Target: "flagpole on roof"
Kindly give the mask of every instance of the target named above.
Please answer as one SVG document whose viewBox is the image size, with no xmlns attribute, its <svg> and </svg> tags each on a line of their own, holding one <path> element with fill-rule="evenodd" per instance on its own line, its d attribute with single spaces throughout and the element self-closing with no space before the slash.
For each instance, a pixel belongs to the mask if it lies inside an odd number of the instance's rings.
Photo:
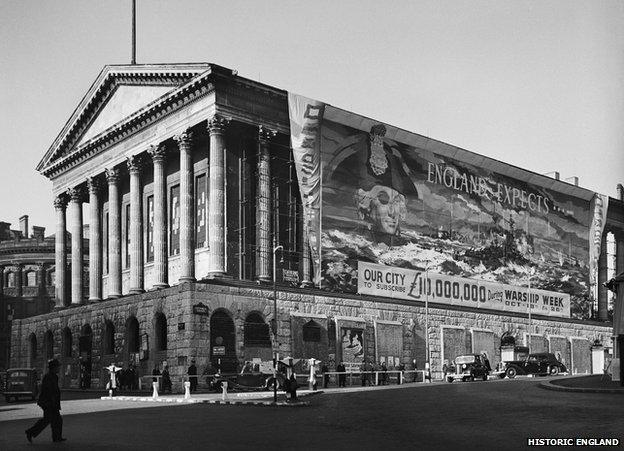
<svg viewBox="0 0 624 451">
<path fill-rule="evenodd" d="M 132 53 L 131 64 L 134 65 L 136 64 L 136 0 L 132 0 Z"/>
</svg>

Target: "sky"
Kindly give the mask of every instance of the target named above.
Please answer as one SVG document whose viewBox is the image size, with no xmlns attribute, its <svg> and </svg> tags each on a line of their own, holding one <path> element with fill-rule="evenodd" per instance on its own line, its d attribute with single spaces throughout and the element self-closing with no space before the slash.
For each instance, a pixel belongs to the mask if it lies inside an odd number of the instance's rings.
<svg viewBox="0 0 624 451">
<path fill-rule="evenodd" d="M 392 125 L 539 173 L 560 172 L 562 179 L 578 175 L 582 187 L 615 197 L 617 183 L 624 183 L 624 2 L 617 0 L 513 1 L 333 0 L 212 0 L 137 0 L 137 63 L 211 62 L 239 71 L 239 75 L 316 99 Z M 104 65 L 131 63 L 131 0 L 0 0 L 0 219 L 18 229 L 18 217 L 28 213 L 31 225 L 45 225 L 47 235 L 55 230 L 50 181 L 34 170 Z"/>
</svg>

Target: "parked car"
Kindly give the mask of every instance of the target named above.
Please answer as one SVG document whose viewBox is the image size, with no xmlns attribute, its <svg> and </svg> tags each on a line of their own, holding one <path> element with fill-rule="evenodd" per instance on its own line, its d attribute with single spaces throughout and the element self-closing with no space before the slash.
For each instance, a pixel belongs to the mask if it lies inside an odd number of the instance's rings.
<svg viewBox="0 0 624 451">
<path fill-rule="evenodd" d="M 39 378 L 37 374 L 37 370 L 30 368 L 13 368 L 6 371 L 4 395 L 6 402 L 11 402 L 12 399 L 17 400 L 21 397 L 26 397 L 35 400 L 39 393 Z"/>
<path fill-rule="evenodd" d="M 509 378 L 513 378 L 517 375 L 538 375 L 542 376 L 549 375 L 555 375 L 567 372 L 566 366 L 557 359 L 553 353 L 534 353 L 533 354 L 529 354 L 527 358 L 523 360 L 503 362 L 501 364 L 501 371 L 504 371 L 505 376 Z"/>
<path fill-rule="evenodd" d="M 469 381 L 473 381 L 478 378 L 487 381 L 489 372 L 483 360 L 483 357 L 479 354 L 469 354 L 467 355 L 462 355 L 455 358 L 454 362 L 446 376 L 447 382 L 452 382 L 456 380 Z"/>
</svg>

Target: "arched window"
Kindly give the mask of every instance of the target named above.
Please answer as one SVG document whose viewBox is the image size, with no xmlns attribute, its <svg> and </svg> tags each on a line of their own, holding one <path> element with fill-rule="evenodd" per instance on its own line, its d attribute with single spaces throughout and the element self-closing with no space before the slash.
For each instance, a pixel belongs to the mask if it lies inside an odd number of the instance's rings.
<svg viewBox="0 0 624 451">
<path fill-rule="evenodd" d="M 71 331 L 69 327 L 65 327 L 63 331 L 63 333 L 62 338 L 63 336 L 62 345 L 62 356 L 65 357 L 72 357 L 72 335 Z"/>
<path fill-rule="evenodd" d="M 250 313 L 245 320 L 244 329 L 244 342 L 245 346 L 260 347 L 271 347 L 271 344 L 269 332 L 269 326 L 265 322 L 262 316 L 258 313 Z"/>
<path fill-rule="evenodd" d="M 15 287 L 15 273 L 11 271 L 12 272 L 8 272 L 6 276 L 6 286 L 10 288 L 11 287 Z"/>
<path fill-rule="evenodd" d="M 321 326 L 313 320 L 311 320 L 304 324 L 302 330 L 303 328 L 303 341 L 310 342 L 321 342 Z"/>
<path fill-rule="evenodd" d="M 53 352 L 54 339 L 52 331 L 48 330 L 45 335 L 44 338 L 44 357 L 46 362 L 51 359 L 54 358 L 54 350 Z"/>
<path fill-rule="evenodd" d="M 34 368 L 36 363 L 37 353 L 37 341 L 36 337 L 34 333 L 31 333 L 29 337 L 29 367 Z"/>
<path fill-rule="evenodd" d="M 26 284 L 25 286 L 31 286 L 29 287 L 35 286 L 37 285 L 36 278 L 36 272 L 34 271 L 28 271 L 25 278 Z"/>
<path fill-rule="evenodd" d="M 155 350 L 158 351 L 167 350 L 167 321 L 165 315 L 162 313 L 157 313 L 155 316 L 154 328 L 155 332 Z"/>
<path fill-rule="evenodd" d="M 137 318 L 133 316 L 128 319 L 126 327 L 126 340 L 129 353 L 138 353 L 140 350 L 140 345 L 139 324 Z"/>
<path fill-rule="evenodd" d="M 115 354 L 115 327 L 111 321 L 106 321 L 105 323 L 103 341 L 103 354 L 106 355 Z"/>
</svg>

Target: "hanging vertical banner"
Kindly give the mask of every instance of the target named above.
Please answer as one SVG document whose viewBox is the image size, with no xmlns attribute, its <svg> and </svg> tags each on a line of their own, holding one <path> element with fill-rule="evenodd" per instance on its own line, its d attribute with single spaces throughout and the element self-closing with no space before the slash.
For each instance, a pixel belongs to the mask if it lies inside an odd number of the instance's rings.
<svg viewBox="0 0 624 451">
<path fill-rule="evenodd" d="M 321 170 L 320 129 L 325 104 L 321 102 L 288 92 L 288 97 L 291 137 L 291 143 L 303 206 L 304 219 L 303 223 L 304 231 L 304 241 L 308 242 L 313 265 L 315 283 L 320 280 L 321 268 L 320 254 L 321 250 L 320 212 L 321 206 Z"/>
<path fill-rule="evenodd" d="M 591 291 L 594 300 L 598 300 L 598 263 L 601 252 L 601 246 L 603 233 L 606 221 L 608 206 L 608 196 L 596 193 L 593 198 L 590 205 L 591 221 L 589 232 L 589 276 Z"/>
</svg>

